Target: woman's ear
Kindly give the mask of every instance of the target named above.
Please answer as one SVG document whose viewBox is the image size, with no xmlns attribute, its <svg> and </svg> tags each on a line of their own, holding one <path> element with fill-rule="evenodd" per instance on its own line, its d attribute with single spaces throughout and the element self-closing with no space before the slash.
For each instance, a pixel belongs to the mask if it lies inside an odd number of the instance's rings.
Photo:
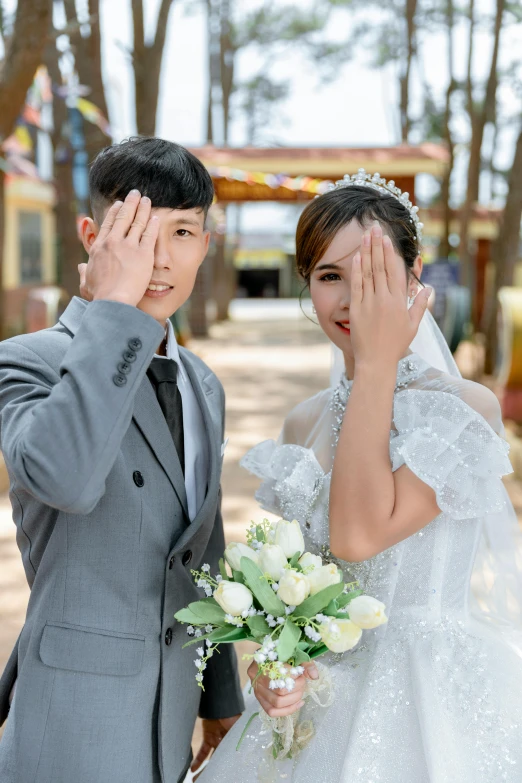
<svg viewBox="0 0 522 783">
<path fill-rule="evenodd" d="M 412 270 L 416 277 L 420 280 L 421 278 L 423 267 L 422 257 L 419 254 L 415 260 Z"/>
<path fill-rule="evenodd" d="M 99 226 L 91 217 L 86 217 L 81 220 L 80 227 L 80 235 L 83 246 L 87 253 L 89 253 L 91 248 L 99 233 Z"/>
</svg>

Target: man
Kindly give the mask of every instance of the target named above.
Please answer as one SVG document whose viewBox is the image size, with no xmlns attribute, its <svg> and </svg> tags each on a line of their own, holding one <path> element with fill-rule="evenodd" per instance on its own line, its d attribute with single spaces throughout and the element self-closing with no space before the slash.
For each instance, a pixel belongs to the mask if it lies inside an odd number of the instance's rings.
<svg viewBox="0 0 522 783">
<path fill-rule="evenodd" d="M 200 597 L 190 572 L 208 562 L 214 572 L 225 545 L 219 503 L 224 424 L 224 392 L 217 378 L 199 358 L 177 346 L 168 317 L 188 299 L 208 247 L 205 217 L 213 197 L 212 181 L 201 163 L 182 147 L 159 139 L 141 137 L 107 148 L 96 159 L 89 173 L 93 216 L 82 221 L 82 237 L 90 262 L 81 271 L 85 299 L 74 298 L 55 327 L 0 343 L 0 441 L 11 480 L 10 494 L 18 542 L 31 592 L 25 625 L 0 684 L 0 705 L 5 719 L 15 679 L 17 684 L 0 750 L 0 778 L 3 783 L 173 783 L 183 780 L 191 763 L 190 741 L 198 709 L 204 725 L 204 742 L 198 765 L 232 725 L 244 708 L 232 646 L 227 646 L 208 662 L 204 693 L 196 686 L 193 649 L 181 649 L 187 633 L 174 619 L 174 612 Z"/>
</svg>

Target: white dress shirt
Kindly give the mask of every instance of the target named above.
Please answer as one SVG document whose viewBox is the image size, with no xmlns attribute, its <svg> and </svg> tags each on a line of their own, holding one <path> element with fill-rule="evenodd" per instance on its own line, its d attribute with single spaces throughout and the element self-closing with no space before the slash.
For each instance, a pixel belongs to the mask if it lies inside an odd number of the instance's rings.
<svg viewBox="0 0 522 783">
<path fill-rule="evenodd" d="M 192 522 L 202 505 L 206 495 L 209 469 L 209 445 L 201 409 L 189 378 L 182 363 L 172 322 L 167 320 L 167 333 L 166 357 L 159 356 L 166 361 L 173 360 L 178 364 L 178 374 L 177 379 L 182 401 L 184 436 L 185 480 L 189 517 Z"/>
</svg>

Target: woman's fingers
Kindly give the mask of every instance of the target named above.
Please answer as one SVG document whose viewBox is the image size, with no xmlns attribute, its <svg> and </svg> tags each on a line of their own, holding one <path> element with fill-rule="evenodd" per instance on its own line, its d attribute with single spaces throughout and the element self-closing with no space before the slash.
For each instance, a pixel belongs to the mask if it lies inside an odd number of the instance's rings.
<svg viewBox="0 0 522 783">
<path fill-rule="evenodd" d="M 374 287 L 372 265 L 372 235 L 370 231 L 367 231 L 363 234 L 361 246 L 361 264 L 362 276 L 363 292 L 374 292 Z"/>
<path fill-rule="evenodd" d="M 381 294 L 388 292 L 388 288 L 385 265 L 384 250 L 383 244 L 384 238 L 380 224 L 376 221 L 372 227 L 371 232 L 372 236 L 371 257 L 374 287 L 376 293 Z"/>
<path fill-rule="evenodd" d="M 352 262 L 351 281 L 351 301 L 350 306 L 352 310 L 359 304 L 362 302 L 363 292 L 362 270 L 361 263 L 361 253 L 359 252 L 354 255 Z"/>
<path fill-rule="evenodd" d="M 428 301 L 432 291 L 432 289 L 428 287 L 422 289 L 417 295 L 413 304 L 408 312 L 411 324 L 415 334 L 417 333 L 421 321 L 426 311 L 428 305 Z"/>
<path fill-rule="evenodd" d="M 386 277 L 388 289 L 391 293 L 398 296 L 402 299 L 404 298 L 404 282 L 402 272 L 404 265 L 404 261 L 396 255 L 390 236 L 383 236 L 383 243 L 384 261 Z"/>
</svg>

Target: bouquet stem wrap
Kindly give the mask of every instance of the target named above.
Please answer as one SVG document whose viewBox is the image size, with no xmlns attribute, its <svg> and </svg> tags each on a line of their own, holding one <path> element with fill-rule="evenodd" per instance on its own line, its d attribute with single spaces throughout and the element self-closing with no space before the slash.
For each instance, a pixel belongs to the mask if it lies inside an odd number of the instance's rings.
<svg viewBox="0 0 522 783">
<path fill-rule="evenodd" d="M 274 761 L 278 761 L 294 757 L 309 744 L 314 735 L 314 725 L 312 720 L 300 720 L 301 709 L 291 715 L 280 717 L 270 717 L 262 708 L 259 714 L 265 731 L 270 730 L 272 734 L 272 740 L 268 749 Z M 334 702 L 334 688 L 331 673 L 326 666 L 316 661 L 316 667 L 320 676 L 315 681 L 307 678 L 303 699 L 311 698 L 318 707 L 327 708 Z"/>
</svg>

